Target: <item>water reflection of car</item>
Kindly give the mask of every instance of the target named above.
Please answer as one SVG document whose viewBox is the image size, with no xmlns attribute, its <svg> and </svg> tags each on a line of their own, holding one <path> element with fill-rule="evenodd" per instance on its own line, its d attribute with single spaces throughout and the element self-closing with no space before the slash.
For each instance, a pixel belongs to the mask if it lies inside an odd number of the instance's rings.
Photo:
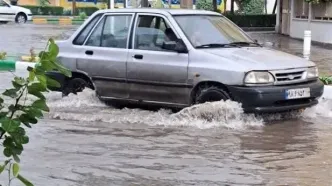
<svg viewBox="0 0 332 186">
<path fill-rule="evenodd" d="M 27 21 L 33 20 L 32 19 L 32 15 L 31 10 L 21 7 L 12 5 L 8 2 L 4 0 L 0 0 L 0 23 L 15 22 L 20 23 L 24 23 Z"/>
<path fill-rule="evenodd" d="M 222 15 L 214 12 L 198 10 L 164 9 L 120 9 L 118 10 L 102 10 L 95 13 L 67 40 L 57 42 L 60 48 L 59 61 L 73 72 L 73 77 L 67 78 L 56 72 L 50 72 L 49 75 L 61 82 L 62 86 L 59 90 L 65 95 L 79 92 L 88 87 L 95 90 L 97 95 L 101 100 L 112 103 L 124 103 L 133 102 L 177 107 L 182 108 L 195 104 L 223 100 L 233 100 L 241 103 L 246 112 L 274 112 L 303 109 L 317 104 L 323 92 L 323 85 L 318 79 L 318 71 L 315 64 L 302 58 L 279 51 L 263 47 L 252 39 L 242 30 Z"/>
</svg>

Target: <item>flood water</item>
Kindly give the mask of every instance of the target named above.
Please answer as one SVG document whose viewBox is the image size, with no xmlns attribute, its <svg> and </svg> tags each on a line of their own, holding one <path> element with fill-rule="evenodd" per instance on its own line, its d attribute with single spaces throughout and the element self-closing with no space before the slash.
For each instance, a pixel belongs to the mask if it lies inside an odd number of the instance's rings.
<svg viewBox="0 0 332 186">
<path fill-rule="evenodd" d="M 138 185 L 142 186 L 159 185 L 262 185 L 331 185 L 332 163 L 331 155 L 332 145 L 332 111 L 331 102 L 322 100 L 318 106 L 306 110 L 303 114 L 290 113 L 283 117 L 279 114 L 260 116 L 243 114 L 240 104 L 233 102 L 224 102 L 210 103 L 188 108 L 176 113 L 166 110 L 153 111 L 138 109 L 117 109 L 106 106 L 96 98 L 93 90 L 86 90 L 80 94 L 62 98 L 60 93 L 48 93 L 47 98 L 51 111 L 36 125 L 28 131 L 31 137 L 22 157 L 22 174 L 29 178 L 37 186 L 83 186 Z M 14 74 L 8 73 L 1 73 L 2 81 L 0 91 L 10 86 L 9 82 Z M 21 76 L 24 72 L 15 72 Z M 28 102 L 34 99 L 28 98 Z M 6 179 L 0 176 L 0 180 Z M 13 185 L 19 185 L 16 181 Z"/>
</svg>

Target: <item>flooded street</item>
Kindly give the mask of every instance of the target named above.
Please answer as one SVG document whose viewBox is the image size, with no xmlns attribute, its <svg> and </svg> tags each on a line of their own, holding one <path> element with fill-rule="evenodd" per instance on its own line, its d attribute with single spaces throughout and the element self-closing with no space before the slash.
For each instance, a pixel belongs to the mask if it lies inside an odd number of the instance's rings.
<svg viewBox="0 0 332 186">
<path fill-rule="evenodd" d="M 30 142 L 26 147 L 22 157 L 22 174 L 38 186 L 108 186 L 113 185 L 136 186 L 163 186 L 202 185 L 207 186 L 236 185 L 267 185 L 271 186 L 282 185 L 316 185 L 323 186 L 331 185 L 332 165 L 332 102 L 323 100 L 315 107 L 305 110 L 302 114 L 290 113 L 284 118 L 279 114 L 260 116 L 249 115 L 243 113 L 240 105 L 234 102 L 224 102 L 210 103 L 188 108 L 176 113 L 166 110 L 152 111 L 140 109 L 117 109 L 106 106 L 96 98 L 94 92 L 90 90 L 86 90 L 76 96 L 72 95 L 62 98 L 60 93 L 53 92 L 47 95 L 48 103 L 51 110 L 40 122 L 27 132 L 31 135 Z M 18 42 L 18 36 L 13 35 L 13 45 L 9 42 L 11 38 L 0 38 L 0 51 L 5 50 L 4 46 L 9 46 L 9 50 L 14 52 Z M 11 86 L 10 81 L 13 77 L 13 73 L 3 72 L 1 76 L 0 91 Z M 47 32 L 62 36 L 70 28 L 63 28 L 53 32 L 52 29 L 42 28 Z M 46 42 L 46 37 L 24 46 L 29 51 L 29 45 L 43 46 L 38 41 Z M 26 25 L 27 33 L 34 31 L 33 25 Z M 24 76 L 27 72 L 17 71 L 16 75 Z M 16 26 L 5 25 L 8 31 Z M 0 36 L 4 30 L 0 25 Z M 288 51 L 302 51 L 297 48 Z M 20 185 L 17 181 L 11 185 Z M 0 177 L 0 181 L 5 180 L 5 177 Z M 267 41 L 265 34 L 262 40 Z M 255 38 L 261 36 L 253 34 Z"/>
</svg>

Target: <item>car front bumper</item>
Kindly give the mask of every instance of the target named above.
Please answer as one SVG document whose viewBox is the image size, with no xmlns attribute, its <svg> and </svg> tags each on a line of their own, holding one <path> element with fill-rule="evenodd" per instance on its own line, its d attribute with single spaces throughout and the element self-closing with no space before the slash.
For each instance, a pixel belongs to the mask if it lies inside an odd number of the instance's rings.
<svg viewBox="0 0 332 186">
<path fill-rule="evenodd" d="M 27 17 L 27 21 L 32 21 L 33 17 L 32 14 L 28 14 Z"/>
<path fill-rule="evenodd" d="M 324 86 L 321 81 L 317 80 L 318 81 L 309 82 L 301 84 L 293 85 L 276 86 L 256 87 L 233 86 L 229 86 L 228 88 L 232 96 L 233 100 L 242 103 L 242 106 L 245 112 L 263 113 L 280 112 L 303 109 L 316 105 L 318 102 L 318 98 L 322 96 L 324 90 Z M 286 90 L 291 89 L 297 89 L 299 88 L 310 88 L 310 97 L 297 99 L 286 99 Z"/>
</svg>

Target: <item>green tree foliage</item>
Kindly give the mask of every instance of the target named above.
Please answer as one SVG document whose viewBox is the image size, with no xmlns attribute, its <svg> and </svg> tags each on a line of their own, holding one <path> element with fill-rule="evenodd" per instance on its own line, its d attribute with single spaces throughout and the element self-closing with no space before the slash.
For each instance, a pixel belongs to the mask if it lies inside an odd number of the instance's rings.
<svg viewBox="0 0 332 186">
<path fill-rule="evenodd" d="M 252 14 L 250 15 L 257 14 L 263 14 L 264 12 L 264 7 L 265 5 L 264 0 L 243 0 L 239 2 L 240 4 L 240 9 L 238 13 L 245 14 Z"/>
<path fill-rule="evenodd" d="M 25 78 L 21 77 L 15 77 L 12 82 L 12 87 L 4 91 L 0 97 L 0 142 L 1 140 L 4 155 L 7 160 L 0 164 L 0 174 L 7 170 L 9 175 L 8 186 L 13 179 L 17 179 L 27 186 L 32 186 L 33 184 L 23 177 L 20 173 L 20 168 L 19 164 L 21 155 L 24 149 L 23 146 L 30 142 L 25 130 L 26 128 L 30 128 L 39 122 L 37 120 L 43 117 L 43 112 L 48 112 L 49 109 L 46 103 L 46 99 L 43 93 L 48 92 L 50 87 L 59 87 L 60 85 L 57 81 L 46 76 L 46 71 L 56 70 L 69 77 L 71 76 L 71 72 L 56 61 L 59 50 L 53 39 L 49 39 L 47 50 L 40 52 L 39 56 L 40 60 L 35 66 L 34 68 L 28 66 L 29 76 Z M 32 103 L 28 104 L 27 97 L 30 96 L 35 97 Z"/>
<path fill-rule="evenodd" d="M 49 2 L 49 0 L 38 0 L 39 5 L 42 6 L 46 6 L 52 3 Z"/>
<path fill-rule="evenodd" d="M 213 4 L 212 0 L 197 0 L 196 3 L 196 9 L 200 9 L 205 10 L 214 11 Z"/>
</svg>

